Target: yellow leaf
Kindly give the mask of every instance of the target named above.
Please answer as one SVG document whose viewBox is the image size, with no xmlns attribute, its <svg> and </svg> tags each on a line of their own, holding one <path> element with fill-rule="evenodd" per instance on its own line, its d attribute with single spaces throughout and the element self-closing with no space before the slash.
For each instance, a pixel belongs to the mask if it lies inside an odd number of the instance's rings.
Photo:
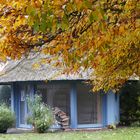
<svg viewBox="0 0 140 140">
<path fill-rule="evenodd" d="M 125 27 L 124 26 L 120 26 L 119 31 L 120 35 L 121 34 L 125 32 Z"/>
</svg>

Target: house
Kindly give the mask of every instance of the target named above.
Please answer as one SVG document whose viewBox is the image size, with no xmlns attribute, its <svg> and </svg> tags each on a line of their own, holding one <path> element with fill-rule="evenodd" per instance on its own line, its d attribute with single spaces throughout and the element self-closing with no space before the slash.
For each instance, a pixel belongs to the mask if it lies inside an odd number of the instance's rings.
<svg viewBox="0 0 140 140">
<path fill-rule="evenodd" d="M 28 128 L 32 127 L 28 124 L 26 119 L 29 112 L 26 98 L 27 94 L 32 99 L 36 93 L 42 95 L 42 100 L 46 103 L 52 107 L 58 107 L 66 113 L 70 118 L 70 128 L 74 129 L 91 128 L 102 128 L 107 126 L 111 124 L 117 124 L 119 121 L 119 94 L 114 94 L 111 90 L 107 93 L 100 91 L 99 93 L 95 93 L 91 92 L 91 86 L 84 82 L 89 79 L 90 75 L 90 70 L 84 71 L 82 70 L 77 74 L 66 75 L 61 73 L 63 68 L 57 68 L 49 64 L 44 65 L 40 68 L 36 69 L 33 69 L 33 63 L 37 62 L 39 58 L 38 56 L 31 58 L 27 59 L 23 59 L 19 61 L 12 61 L 7 64 L 4 68 L 1 73 L 0 80 L 1 87 L 6 86 L 10 88 L 9 97 L 11 109 L 15 112 L 16 118 L 16 128 Z"/>
</svg>

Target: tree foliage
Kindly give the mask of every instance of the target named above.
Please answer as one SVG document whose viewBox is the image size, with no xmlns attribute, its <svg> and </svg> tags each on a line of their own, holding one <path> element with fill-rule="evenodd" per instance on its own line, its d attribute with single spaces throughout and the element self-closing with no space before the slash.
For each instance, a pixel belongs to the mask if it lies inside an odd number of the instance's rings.
<svg viewBox="0 0 140 140">
<path fill-rule="evenodd" d="M 28 56 L 31 51 L 37 52 L 38 51 L 52 56 L 51 58 L 46 60 L 45 63 L 49 63 L 51 59 L 60 60 L 57 58 L 63 58 L 55 64 L 58 65 L 65 65 L 66 69 L 65 72 L 78 72 L 82 66 L 84 69 L 91 68 L 93 72 L 90 78 L 94 85 L 94 90 L 98 90 L 102 88 L 106 90 L 117 87 L 126 81 L 133 74 L 140 76 L 140 65 L 139 61 L 140 55 L 140 0 L 1 0 L 0 3 L 0 57 L 3 61 L 10 57 L 13 59 L 20 59 L 23 55 Z"/>
</svg>

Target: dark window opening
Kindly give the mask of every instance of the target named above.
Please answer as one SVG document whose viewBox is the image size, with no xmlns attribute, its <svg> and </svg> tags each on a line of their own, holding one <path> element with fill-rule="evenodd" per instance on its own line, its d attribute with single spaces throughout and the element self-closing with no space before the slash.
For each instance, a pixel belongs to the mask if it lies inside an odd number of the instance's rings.
<svg viewBox="0 0 140 140">
<path fill-rule="evenodd" d="M 70 116 L 70 93 L 69 95 L 70 91 L 70 84 L 64 84 L 66 83 L 62 84 L 57 83 L 55 84 L 50 83 L 48 84 L 43 84 L 37 85 L 37 94 L 40 94 L 42 97 L 42 101 L 48 105 L 53 108 L 53 107 L 57 107 L 61 109 L 63 111 L 69 116 Z"/>
<path fill-rule="evenodd" d="M 78 124 L 101 124 L 102 118 L 101 111 L 102 113 L 101 104 L 101 95 L 98 93 L 96 93 L 90 92 L 91 88 L 90 86 L 82 84 L 78 84 L 77 87 L 77 93 L 78 91 L 77 99 L 78 109 L 77 107 L 78 111 Z"/>
<path fill-rule="evenodd" d="M 0 104 L 3 103 L 4 103 L 8 106 L 10 107 L 11 105 L 11 86 L 9 85 L 0 85 Z"/>
</svg>

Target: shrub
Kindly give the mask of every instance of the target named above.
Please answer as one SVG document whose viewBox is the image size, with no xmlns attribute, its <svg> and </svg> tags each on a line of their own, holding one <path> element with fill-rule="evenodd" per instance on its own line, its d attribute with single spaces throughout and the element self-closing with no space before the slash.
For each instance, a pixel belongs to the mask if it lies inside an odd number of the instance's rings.
<svg viewBox="0 0 140 140">
<path fill-rule="evenodd" d="M 140 127 L 140 121 L 135 121 L 131 123 L 131 126 L 134 127 Z"/>
<path fill-rule="evenodd" d="M 13 113 L 11 111 L 5 104 L 1 104 L 0 107 L 0 133 L 5 133 L 6 132 L 8 128 L 12 127 L 15 121 L 15 117 Z"/>
<path fill-rule="evenodd" d="M 128 81 L 124 86 L 121 91 L 121 97 L 120 95 L 121 102 L 120 100 L 121 108 L 121 116 L 120 121 L 121 119 L 121 125 L 132 126 L 140 126 L 140 81 Z"/>
<path fill-rule="evenodd" d="M 116 129 L 116 127 L 117 129 L 116 124 L 110 124 L 109 126 L 108 124 L 108 129 Z"/>
<path fill-rule="evenodd" d="M 54 118 L 53 113 L 51 108 L 42 102 L 41 97 L 37 95 L 36 94 L 34 100 L 30 100 L 32 99 L 28 98 L 28 104 L 30 111 L 31 109 L 31 114 L 32 115 L 28 116 L 28 123 L 32 124 L 34 127 L 35 131 L 40 132 L 38 133 L 42 133 L 46 132 L 53 123 L 54 122 Z"/>
</svg>

